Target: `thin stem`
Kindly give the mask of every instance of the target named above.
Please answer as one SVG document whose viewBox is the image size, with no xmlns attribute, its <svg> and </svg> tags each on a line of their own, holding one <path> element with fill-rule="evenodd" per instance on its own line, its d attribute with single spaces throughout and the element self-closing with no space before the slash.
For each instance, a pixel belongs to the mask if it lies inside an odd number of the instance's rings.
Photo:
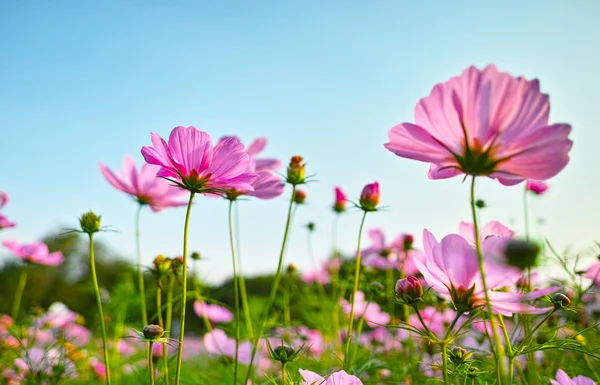
<svg viewBox="0 0 600 385">
<path fill-rule="evenodd" d="M 442 345 L 442 360 L 443 380 L 445 385 L 449 385 L 448 368 L 448 357 L 447 353 L 448 343 L 445 339 Z"/>
<path fill-rule="evenodd" d="M 286 271 L 286 279 L 283 286 L 283 301 L 284 323 L 288 330 L 291 326 L 290 300 L 290 273 Z"/>
<path fill-rule="evenodd" d="M 523 195 L 523 200 L 524 216 L 525 236 L 526 240 L 529 240 L 530 235 L 529 230 L 529 219 L 528 200 L 527 198 L 528 192 L 525 188 Z"/>
<path fill-rule="evenodd" d="M 238 270 L 239 284 L 240 294 L 244 316 L 248 337 L 252 340 L 254 337 L 252 322 L 245 280 L 242 269 L 241 259 L 241 255 L 240 236 L 239 224 L 238 205 L 236 200 L 234 211 L 234 225 L 238 264 Z"/>
<path fill-rule="evenodd" d="M 234 293 L 234 308 L 235 316 L 236 343 L 235 352 L 234 375 L 233 385 L 237 384 L 238 364 L 239 344 L 240 338 L 239 307 L 239 285 L 236 267 L 236 262 L 234 242 L 233 221 L 232 208 L 233 210 L 233 200 L 229 200 L 228 218 L 229 228 L 229 233 L 231 252 L 233 271 Z"/>
<path fill-rule="evenodd" d="M 153 357 L 153 342 L 149 342 L 148 349 L 148 369 L 149 373 L 150 385 L 154 385 L 154 378 Z"/>
<path fill-rule="evenodd" d="M 508 354 L 509 360 L 508 374 L 509 382 L 512 383 L 514 376 L 514 360 L 512 346 L 508 332 L 503 319 L 503 315 L 498 315 L 500 326 L 503 332 L 504 337 Z"/>
<path fill-rule="evenodd" d="M 282 362 L 282 385 L 285 385 L 286 383 L 286 362 Z"/>
<path fill-rule="evenodd" d="M 386 268 L 386 289 L 388 293 L 393 292 L 395 287 L 394 278 L 394 271 L 392 268 L 388 268 L 387 270 Z M 395 304 L 394 297 L 391 295 L 387 295 L 388 299 L 388 313 L 390 314 L 392 321 L 395 317 Z"/>
<path fill-rule="evenodd" d="M 135 219 L 136 250 L 137 262 L 138 283 L 140 294 L 140 299 L 142 318 L 142 324 L 147 326 L 148 322 L 146 304 L 145 285 L 143 272 L 143 268 L 141 258 L 140 233 L 140 216 L 143 205 L 139 204 Z"/>
<path fill-rule="evenodd" d="M 28 270 L 28 266 L 24 266 L 21 271 L 13 303 L 12 314 L 11 312 L 12 318 L 16 323 L 18 317 L 23 294 L 27 279 Z"/>
<path fill-rule="evenodd" d="M 97 277 L 95 263 L 94 248 L 93 237 L 93 233 L 89 233 L 89 245 L 90 267 L 92 275 L 92 281 L 95 293 L 96 300 L 100 317 L 101 331 L 103 343 L 104 362 L 106 370 L 106 384 L 110 385 L 110 373 L 109 360 L 105 322 L 100 293 Z"/>
<path fill-rule="evenodd" d="M 167 333 L 167 337 L 170 337 L 171 333 L 172 318 L 173 308 L 173 296 L 174 282 L 174 278 L 172 274 L 169 274 L 168 278 L 167 301 L 166 317 L 165 330 Z"/>
<path fill-rule="evenodd" d="M 344 367 L 347 367 L 351 342 L 352 338 L 354 316 L 355 314 L 355 296 L 357 291 L 358 291 L 361 261 L 361 238 L 364 224 L 366 219 L 367 211 L 364 211 L 360 225 L 359 229 L 357 251 L 354 282 L 353 290 L 351 294 L 351 299 L 352 301 L 348 328 L 347 333 L 347 339 L 344 360 Z"/>
<path fill-rule="evenodd" d="M 583 356 L 587 366 L 591 370 L 594 375 L 596 379 L 596 381 L 600 381 L 600 375 L 596 369 L 595 369 L 590 360 L 587 354 L 583 353 Z"/>
<path fill-rule="evenodd" d="M 265 329 L 269 314 L 275 300 L 275 297 L 280 284 L 284 253 L 286 248 L 287 240 L 291 222 L 293 203 L 294 203 L 293 199 L 296 189 L 296 185 L 293 185 L 289 204 L 283 240 L 280 252 L 278 264 L 275 277 L 267 304 L 264 311 L 260 328 L 258 334 L 255 335 L 250 362 L 248 364 L 248 368 L 244 383 L 247 384 L 251 374 L 252 366 L 256 353 L 260 339 Z"/>
<path fill-rule="evenodd" d="M 162 314 L 162 288 L 158 285 L 156 295 L 157 315 L 159 326 L 166 330 L 165 327 L 164 320 Z M 167 352 L 166 347 L 166 343 L 162 343 L 162 353 L 164 369 L 164 373 L 166 380 L 167 385 L 168 383 L 168 357 L 166 353 Z"/>
<path fill-rule="evenodd" d="M 506 372 L 504 362 L 504 352 L 503 345 L 497 330 L 495 318 L 493 314 L 486 281 L 483 257 L 480 235 L 477 218 L 477 213 L 475 195 L 475 183 L 476 177 L 473 176 L 470 190 L 471 202 L 471 207 L 474 229 L 474 235 L 482 284 L 486 302 L 487 309 L 490 314 L 490 320 L 496 352 L 495 357 L 499 384 L 505 384 Z"/>
<path fill-rule="evenodd" d="M 187 207 L 184 228 L 183 250 L 182 283 L 182 300 L 181 304 L 180 327 L 178 350 L 176 370 L 175 384 L 180 385 L 181 369 L 183 354 L 183 349 L 185 326 L 186 305 L 187 293 L 187 268 L 188 246 L 188 229 L 192 203 L 195 193 L 190 191 L 190 198 Z"/>
</svg>

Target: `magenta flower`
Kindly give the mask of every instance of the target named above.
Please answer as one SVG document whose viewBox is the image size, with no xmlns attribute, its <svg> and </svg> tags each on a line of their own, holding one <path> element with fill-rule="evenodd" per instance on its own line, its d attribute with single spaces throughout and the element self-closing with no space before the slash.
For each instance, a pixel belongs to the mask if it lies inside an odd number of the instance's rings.
<svg viewBox="0 0 600 385">
<path fill-rule="evenodd" d="M 460 235 L 452 234 L 445 236 L 440 243 L 429 231 L 424 230 L 423 235 L 424 248 L 425 252 L 421 259 L 414 259 L 417 267 L 428 284 L 441 295 L 449 297 L 459 311 L 467 312 L 485 304 L 485 296 L 475 248 Z M 520 270 L 490 262 L 489 256 L 501 253 L 505 244 L 504 239 L 497 237 L 488 237 L 483 241 L 482 248 L 483 254 L 486 261 L 485 265 L 486 279 L 491 306 L 494 313 L 510 316 L 514 313 L 529 314 L 540 314 L 550 311 L 553 307 L 537 308 L 522 302 L 537 299 L 558 290 L 556 286 L 524 294 L 493 290 L 515 285 L 521 276 Z"/>
<path fill-rule="evenodd" d="M 385 312 L 383 312 L 378 304 L 374 302 L 366 301 L 364 293 L 361 291 L 357 291 L 354 296 L 354 318 L 359 319 L 363 317 L 368 324 L 388 324 L 391 318 L 389 314 Z M 351 313 L 352 304 L 348 301 L 341 298 L 339 302 L 344 313 L 349 316 Z"/>
<path fill-rule="evenodd" d="M 3 191 L 0 191 L 0 208 L 4 207 L 8 201 L 9 199 L 9 197 L 7 193 Z"/>
<path fill-rule="evenodd" d="M 514 185 L 526 179 L 547 179 L 553 177 L 568 164 L 572 141 L 567 138 L 572 128 L 567 124 L 548 125 L 550 105 L 548 95 L 540 93 L 538 80 L 529 81 L 497 70 L 495 66 L 489 65 L 483 71 L 473 67 L 467 68 L 462 74 L 434 87 L 429 96 L 420 100 L 415 109 L 415 124 L 402 123 L 389 130 L 389 141 L 384 147 L 401 157 L 432 163 L 429 173 L 429 179 L 443 179 L 462 174 L 494 178 L 504 185 Z"/>
<path fill-rule="evenodd" d="M 359 204 L 361 208 L 365 211 L 376 211 L 376 208 L 379 203 L 380 197 L 380 191 L 378 182 L 374 182 L 374 183 L 366 185 L 363 189 L 360 197 Z"/>
<path fill-rule="evenodd" d="M 347 198 L 345 194 L 341 188 L 339 187 L 335 187 L 335 201 L 333 206 L 333 210 L 337 213 L 341 213 L 345 211 L 346 209 L 347 202 Z"/>
<path fill-rule="evenodd" d="M 580 375 L 571 379 L 562 369 L 558 369 L 556 376 L 556 380 L 550 380 L 552 385 L 595 385 L 596 383 L 592 379 Z"/>
<path fill-rule="evenodd" d="M 134 197 L 142 205 L 148 204 L 153 211 L 157 212 L 168 207 L 173 207 L 186 205 L 188 203 L 178 201 L 174 199 L 186 191 L 171 185 L 166 179 L 155 177 L 160 168 L 159 166 L 145 164 L 137 171 L 134 160 L 131 156 L 125 156 L 123 170 L 119 170 L 116 174 L 103 164 L 99 164 L 100 170 L 109 183 L 114 187 Z"/>
<path fill-rule="evenodd" d="M 163 177 L 192 192 L 207 194 L 223 194 L 225 190 L 237 189 L 250 191 L 254 190 L 250 183 L 257 175 L 246 172 L 250 159 L 243 146 L 236 138 L 226 138 L 213 147 L 210 136 L 205 132 L 199 130 L 192 126 L 188 127 L 178 126 L 171 131 L 168 143 L 157 134 L 151 134 L 153 146 L 144 146 L 141 151 L 147 163 L 161 166 L 157 176 Z"/>
<path fill-rule="evenodd" d="M 343 370 L 333 373 L 327 377 L 327 379 L 311 371 L 307 370 L 299 369 L 299 372 L 302 377 L 304 381 L 301 382 L 301 385 L 360 385 L 364 384 L 355 376 L 349 374 Z"/>
<path fill-rule="evenodd" d="M 29 263 L 52 266 L 59 266 L 63 261 L 63 256 L 61 252 L 57 252 L 49 253 L 47 245 L 42 242 L 36 242 L 29 244 L 22 244 L 15 240 L 6 240 L 1 243 L 12 252 L 17 257 Z"/>
<path fill-rule="evenodd" d="M 218 305 L 208 304 L 199 301 L 195 301 L 193 306 L 196 314 L 200 317 L 206 316 L 211 322 L 216 323 L 227 323 L 233 321 L 233 314 L 227 309 Z"/>
<path fill-rule="evenodd" d="M 11 228 L 16 226 L 16 223 L 12 222 L 5 217 L 4 215 L 0 214 L 0 229 Z"/>
<path fill-rule="evenodd" d="M 248 145 L 247 150 L 248 155 L 254 160 L 255 164 L 255 172 L 268 171 L 275 171 L 281 168 L 282 164 L 280 160 L 273 158 L 257 158 L 257 155 L 263 151 L 267 144 L 267 140 L 264 136 L 256 139 Z"/>
<path fill-rule="evenodd" d="M 548 189 L 548 185 L 542 181 L 530 179 L 528 179 L 526 183 L 526 191 L 529 191 L 536 195 L 541 195 L 545 193 Z"/>
</svg>

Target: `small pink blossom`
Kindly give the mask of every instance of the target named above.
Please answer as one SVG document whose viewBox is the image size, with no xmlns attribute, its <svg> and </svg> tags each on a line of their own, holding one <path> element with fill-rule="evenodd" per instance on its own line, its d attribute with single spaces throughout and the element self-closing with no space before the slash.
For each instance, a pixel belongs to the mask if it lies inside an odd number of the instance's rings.
<svg viewBox="0 0 600 385">
<path fill-rule="evenodd" d="M 360 385 L 364 384 L 355 376 L 349 374 L 343 370 L 333 373 L 326 378 L 323 377 L 311 371 L 307 370 L 299 369 L 299 372 L 302 377 L 304 381 L 301 382 L 301 385 Z"/>
<path fill-rule="evenodd" d="M 233 321 L 233 314 L 227 309 L 221 306 L 212 304 L 208 304 L 199 301 L 195 301 L 193 306 L 196 314 L 200 317 L 205 315 L 211 322 L 216 323 L 227 323 Z"/>
<path fill-rule="evenodd" d="M 376 207 L 378 206 L 380 198 L 380 190 L 378 181 L 367 185 L 363 189 L 360 198 L 359 203 L 360 207 L 365 211 L 376 211 Z"/>
<path fill-rule="evenodd" d="M 203 339 L 205 351 L 211 355 L 224 356 L 234 359 L 235 357 L 236 343 L 235 339 L 228 337 L 222 329 L 214 329 L 213 331 L 205 334 Z M 252 346 L 248 340 L 243 342 L 240 342 L 238 350 L 238 362 L 247 365 L 249 365 L 252 351 Z"/>
<path fill-rule="evenodd" d="M 577 376 L 572 379 L 561 369 L 558 369 L 556 376 L 556 380 L 550 380 L 552 385 L 595 385 L 596 383 L 591 379 L 587 377 L 583 376 Z"/>
<path fill-rule="evenodd" d="M 481 70 L 471 66 L 461 74 L 435 86 L 429 95 L 418 102 L 414 112 L 415 123 L 402 123 L 389 130 L 389 142 L 384 146 L 398 156 L 432 164 L 428 175 L 430 179 L 443 179 L 462 174 L 494 178 L 504 185 L 514 185 L 526 179 L 548 179 L 556 175 L 568 164 L 572 141 L 568 139 L 572 127 L 567 124 L 549 124 L 550 103 L 548 95 L 541 93 L 538 80 L 528 80 L 498 71 L 493 64 Z"/>
<path fill-rule="evenodd" d="M 600 285 L 600 261 L 598 261 L 591 265 L 586 271 L 584 276 L 587 278 L 591 279 L 598 285 Z"/>
<path fill-rule="evenodd" d="M 536 195 L 542 195 L 548 190 L 548 186 L 545 182 L 537 180 L 528 179 L 526 183 L 526 191 L 527 191 L 531 192 Z"/>
<path fill-rule="evenodd" d="M 267 139 L 264 137 L 259 137 L 250 143 L 247 148 L 246 151 L 251 158 L 254 162 L 255 166 L 254 167 L 254 172 L 269 171 L 276 171 L 281 168 L 282 164 L 280 160 L 273 158 L 258 158 L 257 155 L 263 151 L 267 144 Z M 235 136 L 227 136 L 220 139 L 234 138 L 240 140 Z"/>
<path fill-rule="evenodd" d="M 174 207 L 186 205 L 188 203 L 176 200 L 176 198 L 181 196 L 185 191 L 172 185 L 166 180 L 156 176 L 161 167 L 149 164 L 144 164 L 138 171 L 132 156 L 125 156 L 123 170 L 119 170 L 116 174 L 103 164 L 99 164 L 100 170 L 109 183 L 114 187 L 132 196 L 141 204 L 150 206 L 153 211 L 157 212 L 169 207 Z"/>
<path fill-rule="evenodd" d="M 337 213 L 341 213 L 345 211 L 346 210 L 347 202 L 347 198 L 345 194 L 341 188 L 339 187 L 335 187 L 335 201 L 333 206 L 333 210 Z"/>
<path fill-rule="evenodd" d="M 0 191 L 0 208 L 4 207 L 4 206 L 8 203 L 9 197 L 7 193 L 3 191 Z"/>
<path fill-rule="evenodd" d="M 6 240 L 1 243 L 12 252 L 17 257 L 27 262 L 36 264 L 52 266 L 59 266 L 63 261 L 63 256 L 61 252 L 56 252 L 50 253 L 46 244 L 42 242 L 36 242 L 29 244 L 22 244 L 15 240 Z"/>
<path fill-rule="evenodd" d="M 376 324 L 381 325 L 389 323 L 391 318 L 389 314 L 382 311 L 378 303 L 366 301 L 364 293 L 361 291 L 357 291 L 354 296 L 354 315 L 355 319 L 360 319 L 363 315 L 367 324 Z M 348 301 L 344 299 L 340 299 L 340 304 L 342 309 L 346 315 L 350 315 L 352 304 Z"/>
<path fill-rule="evenodd" d="M 141 151 L 147 163 L 160 166 L 157 176 L 171 179 L 181 187 L 194 192 L 206 194 L 224 194 L 224 192 L 233 188 L 248 191 L 254 191 L 250 183 L 258 175 L 246 171 L 251 160 L 243 145 L 235 138 L 226 138 L 214 146 L 208 133 L 199 130 L 192 126 L 188 127 L 178 126 L 171 131 L 168 143 L 157 134 L 153 133 L 151 137 L 153 145 L 143 147 Z"/>
<path fill-rule="evenodd" d="M 0 215 L 0 229 L 11 228 L 16 226 L 16 223 L 12 222 L 5 216 L 1 214 Z"/>
</svg>

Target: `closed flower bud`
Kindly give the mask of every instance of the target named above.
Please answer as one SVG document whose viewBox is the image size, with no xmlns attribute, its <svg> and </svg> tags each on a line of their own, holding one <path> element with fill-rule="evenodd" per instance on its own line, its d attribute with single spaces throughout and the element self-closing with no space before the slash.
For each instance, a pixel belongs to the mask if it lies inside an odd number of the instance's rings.
<svg viewBox="0 0 600 385">
<path fill-rule="evenodd" d="M 293 273 L 297 271 L 297 268 L 295 264 L 289 264 L 287 270 L 288 273 Z"/>
<path fill-rule="evenodd" d="M 293 201 L 297 204 L 303 204 L 307 196 L 306 192 L 302 190 L 296 190 L 294 193 L 293 197 Z"/>
<path fill-rule="evenodd" d="M 148 340 L 152 340 L 152 341 L 160 339 L 163 335 L 164 334 L 164 330 L 161 326 L 150 324 L 152 325 L 147 325 L 142 329 L 144 337 Z"/>
<path fill-rule="evenodd" d="M 421 302 L 424 293 L 423 288 L 420 282 L 416 277 L 412 276 L 408 276 L 407 278 L 401 279 L 397 281 L 395 288 L 395 294 L 398 301 L 404 304 L 411 305 L 417 302 Z"/>
<path fill-rule="evenodd" d="M 83 232 L 90 234 L 100 231 L 101 225 L 101 216 L 97 216 L 95 213 L 91 212 L 84 213 L 79 219 L 81 228 Z"/>
<path fill-rule="evenodd" d="M 505 254 L 507 262 L 509 265 L 523 269 L 535 266 L 537 263 L 538 254 L 540 253 L 540 248 L 538 244 L 526 240 L 518 239 L 511 239 L 508 243 L 505 249 Z"/>
<path fill-rule="evenodd" d="M 309 222 L 306 226 L 309 231 L 312 232 L 315 230 L 315 223 L 313 222 Z"/>
<path fill-rule="evenodd" d="M 200 260 L 201 258 L 201 256 L 199 252 L 192 252 L 190 256 L 192 260 Z"/>
<path fill-rule="evenodd" d="M 548 185 L 542 181 L 529 179 L 526 184 L 526 191 L 528 191 L 536 195 L 541 195 L 545 193 L 548 189 Z"/>
<path fill-rule="evenodd" d="M 284 364 L 288 362 L 292 362 L 298 359 L 300 355 L 303 351 L 304 344 L 297 350 L 290 346 L 282 344 L 274 349 L 271 346 L 268 340 L 266 340 L 267 344 L 267 350 L 269 351 L 269 355 L 271 359 L 278 361 Z"/>
<path fill-rule="evenodd" d="M 475 204 L 477 208 L 485 208 L 486 206 L 486 204 L 484 200 L 478 199 L 480 200 L 476 200 Z"/>
<path fill-rule="evenodd" d="M 337 213 L 341 213 L 345 211 L 346 209 L 347 202 L 347 198 L 343 191 L 339 187 L 335 187 L 335 201 L 333 206 L 333 210 Z"/>
<path fill-rule="evenodd" d="M 376 211 L 376 208 L 379 203 L 380 195 L 379 185 L 377 181 L 371 184 L 368 184 L 364 187 L 360 197 L 359 203 L 362 210 L 367 211 Z"/>
<path fill-rule="evenodd" d="M 454 347 L 454 348 L 450 350 L 449 355 L 450 360 L 457 366 L 466 362 L 473 354 L 474 353 L 468 351 L 463 348 L 458 347 Z"/>
<path fill-rule="evenodd" d="M 569 306 L 571 304 L 571 300 L 565 295 L 561 293 L 555 293 L 552 298 L 556 310 Z"/>
<path fill-rule="evenodd" d="M 287 183 L 294 185 L 305 184 L 305 164 L 302 163 L 303 159 L 301 156 L 293 156 L 287 169 L 287 177 L 286 179 Z"/>
<path fill-rule="evenodd" d="M 405 251 L 412 250 L 414 241 L 414 237 L 413 236 L 409 234 L 405 234 L 403 237 L 403 250 Z"/>
</svg>

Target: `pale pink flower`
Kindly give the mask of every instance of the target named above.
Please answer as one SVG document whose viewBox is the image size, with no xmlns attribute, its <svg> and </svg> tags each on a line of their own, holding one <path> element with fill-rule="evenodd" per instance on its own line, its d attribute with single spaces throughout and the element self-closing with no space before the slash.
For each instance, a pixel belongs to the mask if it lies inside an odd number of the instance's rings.
<svg viewBox="0 0 600 385">
<path fill-rule="evenodd" d="M 584 276 L 587 278 L 594 280 L 597 285 L 600 285 L 600 261 L 598 261 L 591 265 L 586 271 Z"/>
<path fill-rule="evenodd" d="M 4 207 L 8 201 L 9 199 L 9 197 L 7 193 L 3 191 L 0 191 L 0 208 Z"/>
<path fill-rule="evenodd" d="M 479 237 L 481 242 L 482 242 L 489 237 L 507 238 L 514 238 L 514 232 L 500 222 L 498 221 L 491 221 L 479 229 Z M 464 221 L 459 223 L 459 235 L 465 239 L 471 244 L 475 245 L 475 231 L 473 223 Z"/>
<path fill-rule="evenodd" d="M 119 170 L 115 173 L 103 164 L 99 164 L 100 170 L 109 183 L 114 187 L 134 197 L 142 205 L 149 205 L 153 211 L 158 212 L 168 207 L 185 206 L 187 202 L 176 201 L 176 198 L 182 195 L 185 191 L 177 187 L 173 186 L 166 180 L 156 176 L 161 167 L 149 164 L 144 164 L 140 169 L 136 169 L 135 162 L 131 156 L 125 156 L 123 166 L 123 170 Z"/>
<path fill-rule="evenodd" d="M 1 214 L 0 215 L 0 229 L 11 228 L 16 226 L 16 223 L 12 222 L 5 216 Z"/>
<path fill-rule="evenodd" d="M 33 373 L 44 374 L 50 376 L 56 376 L 55 368 L 60 368 L 61 370 L 59 378 L 65 378 L 76 379 L 78 375 L 76 368 L 73 362 L 66 357 L 66 352 L 60 350 L 56 348 L 51 348 L 47 350 L 35 347 L 33 347 L 23 353 L 22 357 L 15 359 L 15 365 L 24 372 L 29 373 Z"/>
<path fill-rule="evenodd" d="M 188 127 L 178 126 L 171 131 L 168 143 L 157 134 L 151 134 L 153 146 L 144 146 L 141 151 L 146 163 L 162 166 L 156 176 L 167 178 L 176 183 L 181 187 L 194 192 L 206 194 L 223 194 L 225 190 L 236 189 L 254 191 L 250 183 L 257 175 L 246 172 L 250 159 L 242 144 L 235 138 L 226 138 L 213 147 L 209 134 L 199 130 L 192 126 Z"/>
<path fill-rule="evenodd" d="M 530 179 L 528 179 L 526 183 L 526 191 L 532 192 L 533 194 L 537 195 L 541 195 L 545 193 L 548 189 L 548 185 L 542 181 Z"/>
<path fill-rule="evenodd" d="M 415 263 L 426 281 L 435 291 L 444 296 L 449 297 L 457 308 L 465 312 L 485 304 L 485 296 L 475 248 L 460 235 L 452 234 L 445 236 L 440 243 L 429 231 L 424 230 L 423 235 L 424 249 L 425 253 L 422 259 L 415 259 Z M 486 279 L 491 306 L 494 313 L 510 316 L 514 313 L 533 314 L 540 314 L 550 311 L 554 307 L 537 308 L 522 302 L 536 299 L 557 291 L 559 287 L 553 287 L 524 294 L 493 290 L 515 285 L 521 276 L 520 270 L 511 268 L 490 262 L 485 255 L 502 253 L 498 249 L 503 247 L 504 239 L 497 237 L 488 237 L 483 241 L 482 250 L 485 260 L 485 267 Z"/>
<path fill-rule="evenodd" d="M 212 304 L 208 304 L 199 301 L 195 301 L 193 306 L 196 314 L 200 317 L 206 316 L 211 322 L 216 323 L 227 323 L 233 321 L 233 314 L 227 309 L 221 306 Z"/>
<path fill-rule="evenodd" d="M 93 358 L 90 358 L 88 362 L 93 371 L 98 378 L 102 380 L 106 379 L 107 373 L 106 366 L 96 358 L 92 357 Z"/>
<path fill-rule="evenodd" d="M 301 385 L 361 385 L 363 384 L 360 379 L 353 375 L 349 374 L 343 370 L 333 373 L 325 378 L 311 371 L 307 370 L 299 369 L 299 372 L 302 377 L 304 381 L 301 382 Z"/>
<path fill-rule="evenodd" d="M 562 369 L 558 369 L 556 376 L 556 380 L 549 379 L 552 385 L 595 385 L 596 383 L 591 379 L 587 377 L 583 376 L 578 376 L 571 379 Z"/>
<path fill-rule="evenodd" d="M 214 329 L 213 331 L 205 334 L 203 339 L 205 351 L 211 355 L 224 356 L 234 359 L 235 357 L 236 343 L 235 339 L 227 336 L 223 330 L 219 329 Z M 249 365 L 252 351 L 252 346 L 248 340 L 243 342 L 240 342 L 238 350 L 238 362 L 247 365 Z"/>
<path fill-rule="evenodd" d="M 366 301 L 364 293 L 361 291 L 357 291 L 354 296 L 354 315 L 355 319 L 359 319 L 364 316 L 365 320 L 370 326 L 374 326 L 373 324 L 383 325 L 389 323 L 391 318 L 389 314 L 382 311 L 379 305 L 374 302 Z M 348 301 L 344 299 L 340 299 L 340 305 L 345 314 L 349 316 L 351 312 L 352 304 Z"/>
<path fill-rule="evenodd" d="M 27 262 L 43 265 L 54 266 L 60 265 L 63 261 L 63 256 L 61 252 L 56 252 L 50 253 L 46 244 L 42 242 L 36 242 L 29 244 L 22 244 L 15 240 L 6 240 L 1 243 L 12 252 L 17 257 Z"/>
<path fill-rule="evenodd" d="M 73 323 L 77 319 L 78 315 L 77 313 L 72 311 L 64 304 L 60 302 L 55 302 L 51 304 L 46 313 L 39 318 L 36 323 L 40 327 L 47 326 L 51 328 L 62 328 L 69 324 Z"/>
<path fill-rule="evenodd" d="M 429 179 L 443 179 L 462 174 L 486 176 L 496 179 L 504 185 L 514 185 L 526 179 L 544 180 L 553 177 L 565 167 L 569 160 L 569 152 L 573 143 L 567 138 L 572 128 L 567 124 L 548 125 L 550 105 L 548 95 L 541 93 L 538 80 L 529 81 L 521 77 L 514 77 L 507 73 L 499 72 L 493 64 L 482 70 L 472 67 L 467 68 L 462 74 L 434 87 L 429 96 L 420 100 L 415 109 L 415 123 L 402 123 L 389 130 L 389 141 L 384 147 L 401 157 L 432 163 L 429 173 Z"/>
</svg>

